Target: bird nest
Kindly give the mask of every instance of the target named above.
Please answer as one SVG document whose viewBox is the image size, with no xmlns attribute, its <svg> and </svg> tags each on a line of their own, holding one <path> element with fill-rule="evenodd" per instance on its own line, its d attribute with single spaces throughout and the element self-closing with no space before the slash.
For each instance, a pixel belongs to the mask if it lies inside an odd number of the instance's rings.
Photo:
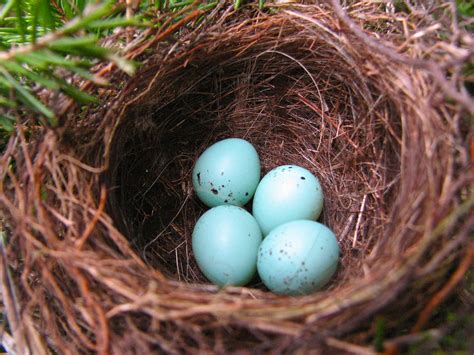
<svg viewBox="0 0 474 355">
<path fill-rule="evenodd" d="M 5 238 L 2 256 L 3 299 L 16 348 L 45 354 L 50 348 L 63 353 L 102 352 L 124 353 L 158 351 L 174 352 L 287 351 L 332 348 L 355 352 L 368 351 L 376 335 L 375 316 L 383 314 L 385 334 L 400 337 L 384 342 L 387 350 L 404 344 L 403 335 L 420 331 L 435 307 L 453 289 L 472 261 L 472 194 L 468 143 L 473 134 L 465 115 L 473 107 L 465 93 L 445 78 L 443 69 L 458 70 L 465 60 L 452 60 L 455 53 L 440 45 L 449 27 L 430 27 L 435 21 L 426 14 L 399 12 L 379 4 L 361 3 L 343 11 L 339 6 L 298 5 L 278 7 L 266 14 L 251 7 L 237 14 L 222 5 L 198 25 L 180 28 L 174 39 L 154 45 L 151 53 L 140 55 L 144 67 L 128 82 L 115 73 L 116 87 L 101 96 L 106 105 L 78 116 L 73 110 L 59 129 L 45 129 L 27 138 L 19 126 L 2 157 L 1 209 L 4 213 Z M 341 246 L 341 260 L 337 275 L 325 289 L 308 296 L 290 297 L 271 294 L 257 278 L 249 286 L 220 289 L 208 283 L 198 268 L 192 254 L 191 235 L 195 222 L 205 210 L 192 189 L 191 169 L 199 154 L 212 143 L 228 137 L 245 138 L 257 148 L 264 173 L 281 164 L 295 164 L 305 167 L 320 179 L 326 199 L 321 221 L 333 229 Z M 424 32 L 415 32 L 422 22 Z"/>
</svg>

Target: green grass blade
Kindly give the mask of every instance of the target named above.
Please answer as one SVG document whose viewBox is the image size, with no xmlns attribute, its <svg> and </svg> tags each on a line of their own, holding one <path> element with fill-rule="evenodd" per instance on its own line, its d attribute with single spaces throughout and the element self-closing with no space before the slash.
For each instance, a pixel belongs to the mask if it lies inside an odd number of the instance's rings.
<svg viewBox="0 0 474 355">
<path fill-rule="evenodd" d="M 32 24 L 31 29 L 31 41 L 32 43 L 36 43 L 37 36 L 38 16 L 39 18 L 40 8 L 40 1 L 43 1 L 41 0 L 35 0 L 32 7 L 32 12 L 33 14 L 31 24 Z"/>
<path fill-rule="evenodd" d="M 8 133 L 10 133 L 14 131 L 14 127 L 15 119 L 11 117 L 6 115 L 0 114 L 0 130 L 3 130 L 7 132 Z"/>
<path fill-rule="evenodd" d="M 118 17 L 120 18 L 115 18 L 103 20 L 99 20 L 91 22 L 87 26 L 87 28 L 94 29 L 114 29 L 118 27 L 132 26 L 139 27 L 145 27 L 148 25 L 138 17 L 126 18 L 122 18 Z"/>
<path fill-rule="evenodd" d="M 462 0 L 456 0 L 457 10 L 459 14 L 469 17 L 474 17 L 474 3 L 471 1 Z"/>
<path fill-rule="evenodd" d="M 1 28 L 0 29 L 0 33 L 9 34 L 14 34 L 18 33 L 18 30 L 15 28 L 7 27 L 3 27 Z"/>
<path fill-rule="evenodd" d="M 11 100 L 10 99 L 5 97 L 1 95 L 0 96 L 0 107 L 6 107 L 13 108 L 17 107 L 17 105 L 15 101 Z"/>
<path fill-rule="evenodd" d="M 113 1 L 108 0 L 104 5 L 93 11 L 92 11 L 81 19 L 76 22 L 69 24 L 64 30 L 64 34 L 70 34 L 88 26 L 92 22 L 100 19 L 105 17 L 109 15 L 113 12 L 113 5 L 112 7 Z"/>
<path fill-rule="evenodd" d="M 66 51 L 72 48 L 85 46 L 94 45 L 97 41 L 95 36 L 86 36 L 82 37 L 70 37 L 62 38 L 52 41 L 46 46 L 51 49 L 56 50 Z"/>
<path fill-rule="evenodd" d="M 90 46 L 77 47 L 77 48 L 72 47 L 68 48 L 64 48 L 62 51 L 65 53 L 69 54 L 73 54 L 84 57 L 98 58 L 101 59 L 107 58 L 110 52 L 108 49 L 98 46 L 94 46 L 90 45 Z"/>
<path fill-rule="evenodd" d="M 76 16 L 76 11 L 75 13 L 74 9 L 69 0 L 63 0 L 58 2 L 61 7 L 67 20 L 70 20 Z"/>
<path fill-rule="evenodd" d="M 22 0 L 16 0 L 15 2 L 15 6 L 16 22 L 17 28 L 21 38 L 22 42 L 26 42 L 26 25 L 25 20 L 23 16 L 22 5 Z"/>
<path fill-rule="evenodd" d="M 0 68 L 0 72 L 2 73 L 4 77 L 12 86 L 17 92 L 24 103 L 31 108 L 40 113 L 44 115 L 53 126 L 57 124 L 56 118 L 53 112 L 49 109 L 35 97 L 24 87 L 10 75 L 10 73 L 3 68 Z"/>
<path fill-rule="evenodd" d="M 84 11 L 88 2 L 88 0 L 73 0 L 74 3 L 76 8 L 80 15 L 83 11 Z"/>
<path fill-rule="evenodd" d="M 48 30 L 55 30 L 56 28 L 56 21 L 54 15 L 56 11 L 52 6 L 50 1 L 48 0 L 39 0 L 39 9 L 40 17 L 44 31 L 45 34 Z"/>
<path fill-rule="evenodd" d="M 13 88 L 13 87 L 10 82 L 9 82 L 2 76 L 0 76 L 0 89 L 9 90 Z"/>
<path fill-rule="evenodd" d="M 84 104 L 89 104 L 93 103 L 95 104 L 99 103 L 99 99 L 89 94 L 84 92 L 77 88 L 65 82 L 63 82 L 61 86 L 61 90 L 69 96 L 71 97 L 77 102 Z"/>
<path fill-rule="evenodd" d="M 235 0 L 234 3 L 234 9 L 237 10 L 240 8 L 241 4 L 241 0 Z"/>
<path fill-rule="evenodd" d="M 40 63 L 44 66 L 50 65 L 64 67 L 68 68 L 75 67 L 88 67 L 92 64 L 88 61 L 84 60 L 71 60 L 67 59 L 61 55 L 55 53 L 49 50 L 40 51 L 32 52 L 25 54 L 18 54 L 16 57 L 17 59 L 26 63 Z"/>
<path fill-rule="evenodd" d="M 171 10 L 175 10 L 180 9 L 186 6 L 193 4 L 196 1 L 190 0 L 187 0 L 183 1 L 170 3 L 169 8 Z"/>
<path fill-rule="evenodd" d="M 34 53 L 19 54 L 15 56 L 15 58 L 18 62 L 27 64 L 39 70 L 43 70 L 47 69 L 49 65 L 47 61 L 37 57 L 36 55 L 31 55 L 36 52 L 32 52 Z"/>
<path fill-rule="evenodd" d="M 15 6 L 16 0 L 8 0 L 7 2 L 2 8 L 0 12 L 0 23 L 2 23 L 4 19 L 13 7 Z"/>
<path fill-rule="evenodd" d="M 53 89 L 57 89 L 59 88 L 58 84 L 54 81 L 48 78 L 35 73 L 19 64 L 17 62 L 9 61 L 0 62 L 1 67 L 2 66 L 11 73 L 15 73 L 21 76 L 25 77 L 29 79 L 33 82 L 38 83 L 47 88 Z"/>
</svg>

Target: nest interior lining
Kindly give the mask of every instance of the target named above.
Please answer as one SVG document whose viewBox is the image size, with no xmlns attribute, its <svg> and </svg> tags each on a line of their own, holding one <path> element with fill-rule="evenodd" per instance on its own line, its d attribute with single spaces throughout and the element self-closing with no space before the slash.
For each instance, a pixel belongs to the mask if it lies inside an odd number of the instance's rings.
<svg viewBox="0 0 474 355">
<path fill-rule="evenodd" d="M 343 256 L 339 279 L 349 277 L 372 248 L 377 238 L 381 238 L 396 194 L 400 162 L 400 121 L 392 104 L 377 81 L 362 77 L 331 43 L 303 38 L 271 38 L 266 39 L 238 54 L 246 45 L 238 37 L 222 43 L 226 48 L 214 48 L 195 52 L 188 66 L 181 58 L 162 67 L 151 67 L 143 76 L 151 76 L 153 71 L 158 71 L 157 79 L 149 94 L 129 108 L 113 142 L 111 174 L 107 177 L 109 186 L 113 186 L 109 202 L 109 209 L 116 222 L 146 262 L 170 277 L 187 282 L 206 282 L 192 257 L 191 236 L 196 219 L 207 209 L 198 200 L 192 190 L 191 173 L 194 162 L 206 147 L 221 139 L 235 137 L 247 139 L 255 146 L 261 158 L 263 174 L 278 165 L 297 164 L 310 170 L 320 179 L 325 195 L 324 211 L 320 220 L 332 228 L 339 238 Z"/>
</svg>

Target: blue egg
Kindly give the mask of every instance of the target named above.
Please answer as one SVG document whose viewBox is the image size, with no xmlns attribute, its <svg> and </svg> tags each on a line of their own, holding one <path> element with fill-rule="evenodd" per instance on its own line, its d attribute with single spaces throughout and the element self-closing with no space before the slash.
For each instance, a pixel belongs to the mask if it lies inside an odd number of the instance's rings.
<svg viewBox="0 0 474 355">
<path fill-rule="evenodd" d="M 220 286 L 231 285 L 239 286 L 244 285 L 250 281 L 256 272 L 257 251 L 262 240 L 262 236 L 258 224 L 252 215 L 245 210 L 236 206 L 222 205 L 209 210 L 200 217 L 195 226 L 192 237 L 192 245 L 194 256 L 200 269 L 207 278 L 213 283 Z"/>
<path fill-rule="evenodd" d="M 337 240 L 333 232 L 324 225 L 314 221 L 304 220 L 298 220 L 281 225 L 270 232 L 259 247 L 257 264 L 258 272 L 264 284 L 272 291 L 279 294 L 296 295 L 303 295 L 308 294 L 324 286 L 334 274 L 337 268 L 340 253 Z"/>
<path fill-rule="evenodd" d="M 257 220 L 264 236 L 277 226 L 290 221 L 301 219 L 316 220 L 320 215 L 323 205 L 323 194 L 321 186 L 318 179 L 308 170 L 298 166 L 292 165 L 284 165 L 276 168 L 267 173 L 261 181 L 256 190 L 253 203 L 253 214 Z"/>
<path fill-rule="evenodd" d="M 234 138 L 230 138 L 218 142 L 207 148 L 198 159 L 193 170 L 192 178 L 194 188 L 200 200 L 208 206 L 212 207 L 226 204 L 230 205 L 243 206 L 252 198 L 254 194 L 260 179 L 260 161 L 256 150 L 250 143 L 242 139 Z"/>
</svg>

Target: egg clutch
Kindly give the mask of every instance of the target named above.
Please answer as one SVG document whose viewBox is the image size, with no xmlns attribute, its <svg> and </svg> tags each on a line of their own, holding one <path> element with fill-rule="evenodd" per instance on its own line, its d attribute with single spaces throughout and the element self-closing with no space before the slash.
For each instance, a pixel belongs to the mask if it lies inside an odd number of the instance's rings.
<svg viewBox="0 0 474 355">
<path fill-rule="evenodd" d="M 336 271 L 340 252 L 337 240 L 333 232 L 327 227 L 316 221 L 320 215 L 323 207 L 323 191 L 317 178 L 307 169 L 294 165 L 279 166 L 270 171 L 260 180 L 261 168 L 258 153 L 252 145 L 245 140 L 237 138 L 228 138 L 220 141 L 207 148 L 197 160 L 192 173 L 193 186 L 199 199 L 211 208 L 199 218 L 194 228 L 192 238 L 192 248 L 197 264 L 205 276 L 213 283 L 220 286 L 232 285 L 241 286 L 250 282 L 257 272 L 265 286 L 274 293 L 292 295 L 303 295 L 308 294 L 324 286 Z M 252 214 L 243 208 L 253 197 Z"/>
</svg>

